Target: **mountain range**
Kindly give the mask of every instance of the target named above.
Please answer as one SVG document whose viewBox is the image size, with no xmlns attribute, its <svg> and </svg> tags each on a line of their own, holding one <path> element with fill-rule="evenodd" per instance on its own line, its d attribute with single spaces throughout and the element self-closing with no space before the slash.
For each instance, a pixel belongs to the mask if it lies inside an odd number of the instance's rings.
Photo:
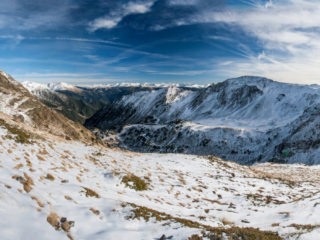
<svg viewBox="0 0 320 240">
<path fill-rule="evenodd" d="M 244 164 L 252 164 L 256 162 L 298 163 L 313 164 L 319 164 L 318 156 L 320 139 L 319 130 L 320 87 L 316 85 L 299 85 L 276 82 L 269 79 L 258 77 L 245 76 L 239 78 L 231 79 L 203 88 L 186 88 L 174 86 L 148 91 L 140 91 L 124 96 L 112 104 L 105 106 L 86 121 L 85 126 L 98 128 L 102 130 L 113 129 L 118 130 L 118 138 L 122 145 L 131 150 L 143 152 L 183 153 L 203 155 L 213 155 Z"/>
<path fill-rule="evenodd" d="M 139 153 L 124 149 L 127 135 L 140 144 L 144 136 L 152 141 L 157 130 L 159 144 L 164 141 L 163 136 L 170 137 L 177 142 L 201 141 L 204 134 L 215 134 L 211 138 L 231 139 L 236 143 L 237 129 L 243 129 L 243 139 L 251 137 L 255 141 L 264 134 L 275 131 L 282 135 L 291 128 L 289 137 L 283 138 L 287 143 L 281 150 L 306 147 L 305 155 L 317 154 L 317 116 L 318 86 L 306 86 L 288 85 L 261 78 L 248 77 L 228 80 L 222 83 L 200 88 L 181 86 L 158 86 L 134 91 L 116 99 L 94 114 L 87 124 L 96 119 L 101 134 L 108 134 L 105 130 L 116 129 L 121 148 L 107 146 L 104 141 L 80 124 L 68 119 L 56 110 L 47 106 L 5 72 L 0 71 L 0 225 L 1 240 L 17 239 L 72 239 L 162 239 L 192 240 L 257 239 L 266 240 L 295 239 L 317 240 L 320 233 L 319 212 L 320 169 L 317 165 L 262 163 L 246 166 L 211 155 L 200 154 L 158 153 L 140 153 L 149 150 L 144 148 L 147 143 L 138 148 Z M 79 94 L 78 87 L 62 84 L 52 89 L 44 89 L 51 95 L 66 91 Z M 310 135 L 313 146 L 297 142 Z M 107 114 L 100 118 L 107 111 L 117 111 L 117 115 Z M 209 142 L 204 141 L 202 147 L 209 150 Z M 208 129 L 220 129 L 220 135 Z M 290 161 L 294 159 L 290 152 L 286 156 Z M 175 152 L 175 145 L 166 152 Z M 194 151 L 199 151 L 199 145 L 194 145 Z M 82 91 L 83 96 L 94 97 Z M 224 146 L 231 146 L 227 140 Z M 265 112 L 262 106 L 269 107 Z M 161 148 L 152 151 L 162 152 Z M 60 109 L 67 107 L 63 104 Z"/>
</svg>

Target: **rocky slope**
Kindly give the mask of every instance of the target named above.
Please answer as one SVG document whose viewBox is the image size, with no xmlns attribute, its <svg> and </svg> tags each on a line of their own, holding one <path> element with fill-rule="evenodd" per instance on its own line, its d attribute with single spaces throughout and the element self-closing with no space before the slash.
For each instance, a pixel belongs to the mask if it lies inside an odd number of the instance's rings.
<svg viewBox="0 0 320 240">
<path fill-rule="evenodd" d="M 68 140 L 72 139 L 86 141 L 86 142 L 95 141 L 95 137 L 92 133 L 82 126 L 68 119 L 59 113 L 49 108 L 43 104 L 25 88 L 21 84 L 14 80 L 11 76 L 0 70 L 0 100 L 1 104 L 0 106 L 1 118 L 10 119 L 15 124 L 24 124 L 33 130 L 31 131 L 43 131 L 48 132 L 54 135 L 62 137 Z"/>
<path fill-rule="evenodd" d="M 197 154 L 212 154 L 227 159 L 247 164 L 251 164 L 257 161 L 271 161 L 285 163 L 300 162 L 310 164 L 316 164 L 320 162 L 316 156 L 319 148 L 318 111 L 320 100 L 320 86 L 297 85 L 275 82 L 268 79 L 256 77 L 242 77 L 235 79 L 230 79 L 218 84 L 213 84 L 206 88 L 194 89 L 186 89 L 175 87 L 171 87 L 149 92 L 138 92 L 124 97 L 112 105 L 107 106 L 98 112 L 86 122 L 86 126 L 97 127 L 103 130 L 108 129 L 117 129 L 119 133 L 119 140 L 128 148 L 136 151 L 149 152 L 177 152 Z"/>
</svg>

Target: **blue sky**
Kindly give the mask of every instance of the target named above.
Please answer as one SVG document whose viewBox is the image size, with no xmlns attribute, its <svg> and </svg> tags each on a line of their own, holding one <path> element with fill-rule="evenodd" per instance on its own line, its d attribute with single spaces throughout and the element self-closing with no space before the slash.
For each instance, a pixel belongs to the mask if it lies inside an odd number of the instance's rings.
<svg viewBox="0 0 320 240">
<path fill-rule="evenodd" d="M 54 82 L 66 82 L 76 84 L 93 84 L 127 82 L 164 82 L 206 84 L 244 75 L 256 75 L 268 77 L 280 81 L 299 83 L 320 83 L 320 6 L 318 1 L 311 0 L 166 0 L 19 0 L 0 0 L 0 68 L 8 72 L 19 81 Z"/>
</svg>

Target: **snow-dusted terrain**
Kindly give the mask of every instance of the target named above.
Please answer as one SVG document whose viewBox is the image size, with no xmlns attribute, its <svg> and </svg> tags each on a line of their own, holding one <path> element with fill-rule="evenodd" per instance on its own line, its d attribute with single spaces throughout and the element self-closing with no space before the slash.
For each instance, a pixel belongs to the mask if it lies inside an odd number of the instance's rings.
<svg viewBox="0 0 320 240">
<path fill-rule="evenodd" d="M 235 239 L 249 239 L 276 240 L 281 239 L 318 240 L 320 235 L 320 167 L 299 164 L 283 165 L 268 163 L 246 166 L 220 159 L 211 155 L 205 156 L 178 154 L 138 153 L 116 148 L 109 148 L 102 144 L 82 137 L 78 140 L 63 137 L 73 127 L 80 126 L 70 122 L 68 128 L 62 128 L 60 121 L 67 121 L 53 110 L 56 121 L 48 122 L 52 127 L 40 128 L 36 125 L 33 108 L 40 108 L 44 111 L 50 111 L 30 95 L 17 82 L 1 73 L 0 80 L 1 102 L 0 123 L 0 240 L 19 239 L 33 240 L 52 239 L 88 239 L 134 240 L 165 239 L 185 240 L 212 239 L 216 240 Z M 25 101 L 34 101 L 33 105 L 22 106 L 18 99 L 25 92 Z M 195 129 L 203 125 L 187 122 L 181 122 L 174 125 L 188 124 Z M 309 111 L 309 118 L 316 115 L 316 109 Z M 175 97 L 168 97 L 168 103 L 177 102 Z M 20 119 L 24 113 L 30 121 Z M 160 129 L 161 125 L 151 125 L 156 129 Z M 79 131 L 84 134 L 86 130 L 79 127 Z M 58 131 L 49 133 L 54 128 Z"/>
<path fill-rule="evenodd" d="M 127 148 L 137 151 L 148 152 L 181 152 L 195 154 L 213 154 L 223 158 L 249 164 L 258 161 L 264 162 L 269 161 L 288 163 L 300 162 L 310 164 L 320 163 L 318 158 L 320 133 L 317 129 L 319 122 L 318 110 L 320 102 L 320 87 L 316 85 L 299 85 L 276 82 L 268 79 L 256 77 L 242 77 L 228 80 L 217 84 L 213 84 L 206 88 L 194 89 L 189 89 L 173 86 L 149 92 L 140 91 L 124 97 L 120 100 L 102 109 L 86 122 L 87 126 L 103 129 L 115 128 L 120 130 L 119 139 Z M 133 137 L 138 136 L 137 140 Z"/>
<path fill-rule="evenodd" d="M 261 230 L 277 232 L 285 239 L 318 239 L 320 232 L 320 222 L 318 217 L 320 213 L 320 168 L 316 166 L 292 165 L 288 166 L 267 164 L 250 167 L 242 166 L 213 157 L 201 157 L 189 155 L 169 154 L 142 154 L 111 149 L 100 146 L 87 146 L 78 142 L 64 142 L 55 138 L 48 138 L 44 141 L 35 139 L 32 144 L 22 144 L 15 141 L 4 127 L 0 127 L 0 208 L 1 216 L 0 225 L 1 239 L 67 239 L 66 235 L 73 239 L 158 239 L 164 234 L 175 239 L 186 239 L 194 234 L 202 235 L 201 230 L 205 229 L 209 235 L 210 225 L 212 234 L 221 229 L 231 229 L 235 227 L 248 228 L 257 228 Z M 54 212 L 60 217 L 65 217 L 75 223 L 69 233 L 57 231 L 47 223 L 47 217 Z M 138 176 L 148 184 L 147 190 L 137 191 L 126 186 L 121 180 L 131 174 Z M 153 214 L 152 209 L 163 217 L 147 217 Z M 85 188 L 93 190 L 97 195 L 90 196 Z M 145 210 L 141 216 L 134 209 Z M 188 220 L 195 226 L 184 225 Z"/>
</svg>

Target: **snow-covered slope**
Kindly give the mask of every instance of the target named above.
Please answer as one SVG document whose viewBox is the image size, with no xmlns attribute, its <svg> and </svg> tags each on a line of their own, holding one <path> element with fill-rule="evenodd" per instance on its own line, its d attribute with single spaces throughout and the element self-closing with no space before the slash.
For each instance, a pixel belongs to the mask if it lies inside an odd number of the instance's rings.
<svg viewBox="0 0 320 240">
<path fill-rule="evenodd" d="M 319 208 L 320 166 L 263 164 L 250 167 L 224 161 L 216 157 L 176 154 L 136 153 L 119 149 L 112 149 L 87 141 L 68 141 L 50 130 L 58 126 L 53 122 L 47 121 L 48 126 L 40 131 L 29 112 L 30 108 L 21 107 L 20 102 L 15 100 L 18 95 L 20 99 L 33 99 L 29 92 L 7 75 L 1 74 L 0 144 L 0 240 L 23 239 L 27 240 L 58 239 L 108 239 L 112 240 L 131 239 L 143 240 L 156 239 L 166 240 L 225 239 L 252 239 L 275 240 L 282 239 L 317 240 L 320 233 Z M 179 90 L 167 93 L 169 103 L 179 102 Z M 29 123 L 13 116 L 23 113 L 31 119 Z M 309 118 L 316 117 L 317 109 L 309 109 Z M 311 122 L 302 126 L 308 129 L 313 126 Z M 34 98 L 35 107 L 42 105 Z M 41 107 L 45 112 L 50 110 L 45 107 Z M 288 145 L 292 139 L 287 138 Z"/>
<path fill-rule="evenodd" d="M 320 106 L 320 87 L 316 85 L 298 85 L 276 82 L 268 79 L 257 77 L 242 77 L 240 78 L 232 79 L 200 89 L 189 89 L 179 88 L 174 86 L 149 92 L 138 92 L 124 97 L 119 101 L 102 109 L 86 122 L 86 126 L 98 127 L 103 130 L 113 128 L 122 129 L 119 138 L 125 146 L 136 151 L 180 152 L 202 154 L 213 154 L 228 159 L 244 163 L 250 163 L 258 161 L 300 162 L 311 164 L 319 163 L 319 159 L 314 155 L 314 149 L 318 147 L 318 130 L 311 134 L 307 127 L 301 127 L 306 121 L 310 128 L 316 126 L 317 121 L 316 110 L 310 110 Z M 296 144 L 295 140 L 298 135 L 308 140 L 311 145 L 305 144 Z"/>
<path fill-rule="evenodd" d="M 195 234 L 218 239 L 223 236 L 231 236 L 235 239 L 264 239 L 280 239 L 277 234 L 263 231 L 277 232 L 285 239 L 317 239 L 320 233 L 319 206 L 320 168 L 295 165 L 288 166 L 268 164 L 251 167 L 242 166 L 213 157 L 208 158 L 189 155 L 169 154 L 141 154 L 95 146 L 87 146 L 78 142 L 65 142 L 47 135 L 45 140 L 30 139 L 30 144 L 16 142 L 15 137 L 5 125 L 0 127 L 0 208 L 1 216 L 0 225 L 1 239 L 67 239 L 67 235 L 71 239 L 159 239 L 163 234 L 173 239 L 184 240 Z M 63 217 L 75 224 L 69 231 L 57 230 L 49 223 L 60 225 L 59 220 Z M 139 181 L 131 176 L 137 177 L 147 185 L 134 185 Z M 138 186 L 143 186 L 144 191 L 138 191 Z"/>
</svg>

